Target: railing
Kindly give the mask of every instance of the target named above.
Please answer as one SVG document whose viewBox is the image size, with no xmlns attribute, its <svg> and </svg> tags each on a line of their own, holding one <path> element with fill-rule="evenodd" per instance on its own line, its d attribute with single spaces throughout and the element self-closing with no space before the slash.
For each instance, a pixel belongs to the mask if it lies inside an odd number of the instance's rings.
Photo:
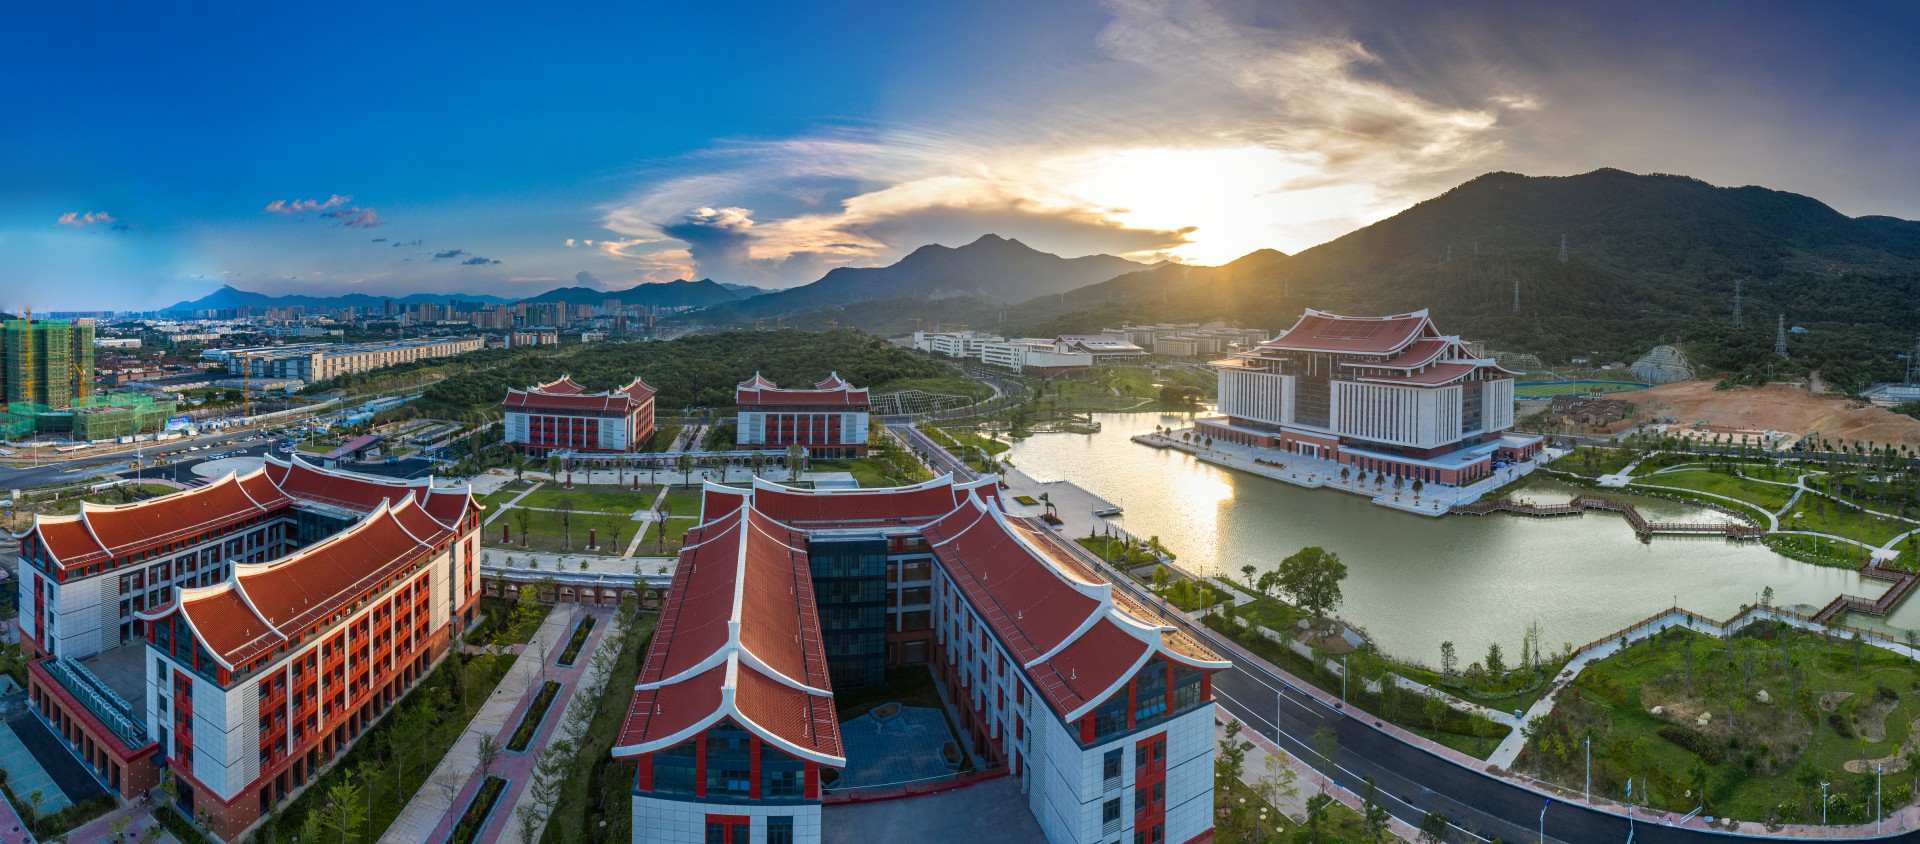
<svg viewBox="0 0 1920 844">
<path fill-rule="evenodd" d="M 1539 505 L 1500 499 L 1455 507 L 1451 512 L 1466 515 L 1483 515 L 1495 512 L 1506 512 L 1526 516 L 1576 515 L 1591 509 L 1620 513 L 1638 535 L 1647 535 L 1662 533 L 1694 533 L 1717 534 L 1736 539 L 1752 539 L 1765 535 L 1764 529 L 1743 523 L 1712 523 L 1648 522 L 1632 504 L 1612 499 L 1590 496 L 1581 496 L 1564 505 Z M 1726 512 L 1722 507 L 1714 509 Z"/>
<path fill-rule="evenodd" d="M 901 798 L 961 788 L 1003 776 L 1009 772 L 1005 764 L 997 764 L 980 771 L 948 774 L 906 781 L 844 788 L 823 788 L 823 802 L 828 804 L 845 803 L 874 802 Z"/>
<path fill-rule="evenodd" d="M 143 717 L 136 717 L 132 706 L 81 664 L 58 656 L 43 660 L 40 664 L 46 672 L 131 749 L 137 749 L 151 743 Z"/>
</svg>

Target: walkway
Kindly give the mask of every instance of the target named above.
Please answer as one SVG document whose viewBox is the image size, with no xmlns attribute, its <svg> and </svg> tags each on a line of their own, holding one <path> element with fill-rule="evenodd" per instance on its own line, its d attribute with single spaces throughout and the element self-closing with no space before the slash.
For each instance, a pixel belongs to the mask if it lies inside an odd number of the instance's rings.
<svg viewBox="0 0 1920 844">
<path fill-rule="evenodd" d="M 588 616 L 596 619 L 595 628 L 571 667 L 551 669 L 551 678 L 561 681 L 563 687 L 524 754 L 505 753 L 495 767 L 495 774 L 510 779 L 509 789 L 502 797 L 479 841 L 538 841 L 546 829 L 547 815 L 533 798 L 528 787 L 533 781 L 539 753 L 549 747 L 564 742 L 576 745 L 595 714 L 602 683 L 608 681 L 605 670 L 595 670 L 602 665 L 610 669 L 615 661 L 611 658 L 596 664 L 595 657 L 601 650 L 612 650 L 619 646 L 620 637 L 614 634 L 613 612 L 603 608 L 589 611 Z M 576 694 L 585 689 L 589 694 Z"/>
<path fill-rule="evenodd" d="M 581 609 L 574 604 L 561 604 L 553 610 L 458 740 L 380 839 L 385 844 L 412 844 L 443 840 L 453 824 L 449 817 L 463 811 L 477 784 L 473 782 L 479 768 L 479 746 L 481 735 L 491 735 L 504 744 L 506 733 L 518 724 L 518 714 L 542 681 L 540 676 L 543 659 L 535 658 L 542 653 L 556 653 L 572 628 L 572 621 Z"/>
<path fill-rule="evenodd" d="M 543 486 L 545 482 L 541 481 L 534 484 L 506 503 L 494 508 L 494 512 L 483 522 L 483 526 L 489 525 L 496 519 L 503 515 L 525 497 Z"/>
</svg>

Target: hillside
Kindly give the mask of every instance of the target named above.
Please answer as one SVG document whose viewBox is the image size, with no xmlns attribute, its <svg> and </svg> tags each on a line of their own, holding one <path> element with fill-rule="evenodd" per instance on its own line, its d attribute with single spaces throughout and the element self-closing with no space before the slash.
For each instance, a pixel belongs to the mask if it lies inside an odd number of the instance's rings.
<svg viewBox="0 0 1920 844">
<path fill-rule="evenodd" d="M 702 279 L 697 281 L 685 280 L 656 283 L 645 283 L 621 290 L 609 291 L 586 287 L 571 287 L 557 288 L 523 300 L 530 303 L 564 302 L 574 304 L 598 306 L 609 300 L 617 301 L 624 306 L 644 306 L 678 308 L 687 307 L 699 308 L 738 300 L 741 295 L 711 280 Z"/>
<path fill-rule="evenodd" d="M 1140 264 L 1110 255 L 1093 255 L 1070 259 L 1033 249 L 1019 241 L 988 234 L 964 246 L 923 245 L 891 266 L 866 268 L 838 267 L 811 284 L 756 296 L 733 305 L 712 309 L 700 318 L 709 325 L 761 318 L 822 311 L 867 301 L 903 299 L 938 300 L 966 298 L 998 303 L 1016 302 L 1037 295 L 1060 294 L 1142 268 Z"/>
<path fill-rule="evenodd" d="M 1881 217 L 1850 218 L 1811 198 L 1757 187 L 1720 188 L 1692 178 L 1602 170 L 1571 177 L 1529 177 L 1505 172 L 1485 175 L 1385 220 L 1289 257 L 1265 250 L 1215 268 L 1167 268 L 1115 279 L 1065 295 L 1075 312 L 1059 314 L 1059 296 L 1038 298 L 1014 310 L 1080 331 L 1119 319 L 1234 319 L 1282 329 L 1306 306 L 1351 313 L 1380 313 L 1430 308 L 1445 329 L 1552 360 L 1587 354 L 1628 361 L 1658 342 L 1683 342 L 1699 363 L 1755 381 L 1768 371 L 1802 372 L 1819 367 L 1826 382 L 1846 389 L 1898 374 L 1894 353 L 1911 349 L 1913 327 L 1920 324 L 1920 223 Z M 1790 336 L 1787 362 L 1772 356 L 1776 313 L 1807 331 Z M 1733 281 L 1744 278 L 1744 329 L 1730 325 Z M 1567 261 L 1559 261 L 1560 235 L 1567 235 Z"/>
</svg>

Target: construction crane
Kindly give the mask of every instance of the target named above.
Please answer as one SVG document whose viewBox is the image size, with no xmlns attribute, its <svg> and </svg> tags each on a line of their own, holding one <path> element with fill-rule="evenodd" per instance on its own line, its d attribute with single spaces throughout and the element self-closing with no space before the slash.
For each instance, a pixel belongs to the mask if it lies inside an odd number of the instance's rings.
<svg viewBox="0 0 1920 844">
<path fill-rule="evenodd" d="M 924 319 L 920 317 L 911 317 L 906 318 L 913 323 L 915 328 L 916 332 L 921 331 L 923 327 Z"/>
</svg>

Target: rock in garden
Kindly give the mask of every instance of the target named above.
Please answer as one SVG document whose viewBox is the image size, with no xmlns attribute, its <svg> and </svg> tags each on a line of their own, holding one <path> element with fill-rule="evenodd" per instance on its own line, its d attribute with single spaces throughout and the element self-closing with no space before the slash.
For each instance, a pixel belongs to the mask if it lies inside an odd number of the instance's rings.
<svg viewBox="0 0 1920 844">
<path fill-rule="evenodd" d="M 1770 704 L 1770 695 L 1764 688 L 1756 693 L 1756 699 L 1763 704 Z"/>
</svg>

